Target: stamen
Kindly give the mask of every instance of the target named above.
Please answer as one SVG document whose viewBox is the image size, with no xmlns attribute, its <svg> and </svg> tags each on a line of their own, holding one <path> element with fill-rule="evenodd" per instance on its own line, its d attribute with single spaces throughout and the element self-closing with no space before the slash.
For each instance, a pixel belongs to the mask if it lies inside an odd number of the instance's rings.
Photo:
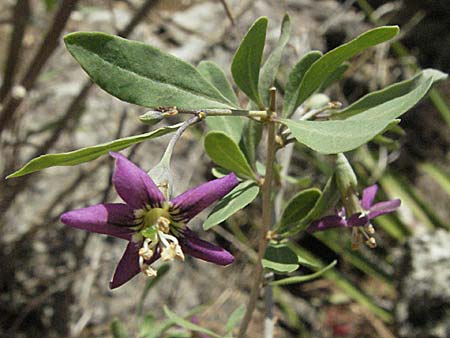
<svg viewBox="0 0 450 338">
<path fill-rule="evenodd" d="M 139 256 L 143 258 L 144 260 L 148 260 L 152 258 L 154 254 L 153 250 L 152 250 L 148 248 L 140 248 L 139 252 Z"/>
<path fill-rule="evenodd" d="M 365 226 L 365 229 L 369 235 L 371 235 L 375 234 L 375 230 L 372 224 L 369 223 L 369 224 Z"/>
<path fill-rule="evenodd" d="M 158 230 L 162 231 L 164 233 L 169 233 L 170 229 L 170 225 L 171 221 L 167 218 L 163 216 L 160 216 L 157 220 L 157 226 Z"/>
<path fill-rule="evenodd" d="M 141 270 L 142 270 L 143 273 L 149 277 L 153 278 L 157 276 L 157 271 L 150 266 L 146 265 L 144 265 Z"/>
<path fill-rule="evenodd" d="M 377 247 L 377 243 L 374 237 L 371 237 L 365 241 L 366 245 L 370 248 L 373 249 Z"/>
</svg>

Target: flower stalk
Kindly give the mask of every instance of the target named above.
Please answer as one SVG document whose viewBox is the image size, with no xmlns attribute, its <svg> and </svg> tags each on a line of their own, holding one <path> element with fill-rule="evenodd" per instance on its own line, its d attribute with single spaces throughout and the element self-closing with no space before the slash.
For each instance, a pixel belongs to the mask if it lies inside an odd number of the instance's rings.
<svg viewBox="0 0 450 338">
<path fill-rule="evenodd" d="M 238 338 L 243 338 L 251 321 L 252 317 L 258 298 L 263 275 L 263 269 L 262 262 L 269 240 L 267 235 L 270 230 L 272 222 L 272 217 L 271 192 L 273 177 L 273 167 L 275 159 L 276 146 L 275 137 L 275 130 L 276 104 L 276 90 L 273 86 L 270 90 L 270 101 L 269 108 L 266 114 L 267 134 L 267 147 L 266 172 L 261 190 L 262 200 L 262 226 L 259 230 L 258 251 L 258 257 L 253 275 L 254 279 L 247 308 L 239 329 Z"/>
</svg>

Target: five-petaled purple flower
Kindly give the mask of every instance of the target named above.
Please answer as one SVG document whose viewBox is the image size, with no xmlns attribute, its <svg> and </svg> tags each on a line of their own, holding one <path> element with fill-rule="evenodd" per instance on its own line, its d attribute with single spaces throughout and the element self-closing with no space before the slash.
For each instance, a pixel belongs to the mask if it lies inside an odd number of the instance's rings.
<svg viewBox="0 0 450 338">
<path fill-rule="evenodd" d="M 343 227 L 346 228 L 368 226 L 372 219 L 381 215 L 393 212 L 399 207 L 401 203 L 400 199 L 389 200 L 373 204 L 378 188 L 376 184 L 363 189 L 361 204 L 362 211 L 354 214 L 347 218 L 346 217 L 344 208 L 340 210 L 337 214 L 324 217 L 311 223 L 311 224 L 307 229 L 308 232 L 312 233 L 333 228 Z"/>
<path fill-rule="evenodd" d="M 117 153 L 110 153 L 116 160 L 112 181 L 118 194 L 126 203 L 114 203 L 100 204 L 64 213 L 61 217 L 61 222 L 69 226 L 93 232 L 109 235 L 130 241 L 116 269 L 110 282 L 110 289 L 117 288 L 128 281 L 141 271 L 150 276 L 155 276 L 156 272 L 150 265 L 160 258 L 164 261 L 172 260 L 176 258 L 183 260 L 185 254 L 220 265 L 228 265 L 234 261 L 234 257 L 227 251 L 197 237 L 185 224 L 204 209 L 230 192 L 239 182 L 234 173 L 228 175 L 203 184 L 167 201 L 162 193 L 146 172 L 141 169 L 122 155 Z"/>
</svg>

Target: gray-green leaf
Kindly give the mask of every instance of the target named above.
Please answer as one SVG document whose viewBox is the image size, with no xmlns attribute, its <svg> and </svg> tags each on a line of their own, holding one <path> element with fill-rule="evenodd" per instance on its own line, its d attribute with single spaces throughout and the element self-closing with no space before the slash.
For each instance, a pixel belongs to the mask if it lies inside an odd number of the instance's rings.
<svg viewBox="0 0 450 338">
<path fill-rule="evenodd" d="M 239 323 L 242 319 L 245 314 L 246 309 L 245 305 L 240 305 L 236 310 L 232 312 L 225 326 L 225 331 L 227 332 L 231 332 Z"/>
<path fill-rule="evenodd" d="M 238 211 L 242 209 L 252 202 L 258 195 L 259 191 L 259 187 L 252 181 L 246 181 L 242 182 L 237 186 L 221 200 L 219 202 L 214 208 L 204 223 L 203 228 L 207 230 L 220 223 L 224 221 L 232 215 Z"/>
<path fill-rule="evenodd" d="M 310 51 L 302 57 L 289 74 L 288 81 L 286 85 L 283 105 L 282 116 L 287 117 L 291 116 L 292 114 L 298 106 L 297 104 L 297 100 L 299 96 L 300 85 L 305 74 L 315 61 L 316 62 L 323 54 L 319 51 Z"/>
<path fill-rule="evenodd" d="M 297 256 L 293 250 L 289 247 L 287 243 L 271 243 L 267 248 L 263 259 L 262 260 L 262 266 L 276 272 L 283 273 L 287 273 L 295 271 L 299 268 L 298 260 Z"/>
<path fill-rule="evenodd" d="M 109 93 L 122 100 L 139 105 L 152 108 L 163 106 L 174 106 L 186 109 L 226 108 L 235 108 L 234 104 L 225 97 L 198 72 L 195 67 L 175 57 L 152 46 L 114 36 L 96 32 L 78 32 L 69 34 L 65 38 L 66 47 L 95 83 Z"/>
<path fill-rule="evenodd" d="M 270 284 L 274 286 L 275 285 L 286 285 L 305 282 L 319 277 L 326 272 L 331 269 L 338 263 L 335 259 L 334 261 L 327 266 L 316 272 L 312 274 L 300 276 L 294 276 L 271 282 Z"/>
<path fill-rule="evenodd" d="M 384 105 L 388 102 L 405 96 L 414 91 L 420 86 L 425 84 L 422 90 L 418 91 L 415 99 L 411 97 L 414 103 L 418 102 L 428 90 L 426 83 L 430 82 L 433 83 L 440 80 L 444 80 L 447 76 L 447 75 L 439 71 L 431 69 L 426 69 L 417 74 L 412 78 L 389 86 L 380 90 L 368 94 L 332 116 L 332 119 L 347 119 L 351 117 L 358 119 L 357 115 L 362 113 L 366 114 L 369 109 L 372 109 L 377 106 Z"/>
<path fill-rule="evenodd" d="M 51 167 L 58 166 L 72 166 L 91 161 L 101 156 L 106 154 L 110 151 L 118 151 L 126 148 L 132 145 L 176 131 L 182 124 L 178 124 L 176 125 L 160 128 L 150 132 L 115 140 L 115 141 L 89 147 L 79 149 L 74 151 L 63 153 L 42 155 L 33 159 L 20 169 L 8 176 L 7 179 L 25 175 Z"/>
<path fill-rule="evenodd" d="M 281 119 L 281 122 L 287 125 L 298 142 L 302 143 L 316 151 L 326 154 L 333 154 L 352 150 L 369 141 L 378 134 L 382 132 L 392 121 L 413 107 L 428 91 L 434 82 L 447 78 L 445 73 L 435 70 L 428 69 L 423 71 L 420 76 L 416 77 L 414 86 L 410 86 L 408 91 L 403 95 L 393 98 L 388 96 L 389 100 L 384 103 L 380 98 L 380 94 L 361 100 L 359 104 L 353 107 L 355 112 L 361 107 L 370 108 L 344 120 L 328 121 L 294 121 L 286 119 Z M 366 105 L 370 102 L 380 103 L 373 106 Z"/>
<path fill-rule="evenodd" d="M 284 49 L 289 39 L 290 35 L 291 27 L 291 23 L 289 15 L 286 13 L 284 17 L 282 22 L 280 36 L 277 44 L 265 62 L 261 70 L 260 78 L 259 83 L 259 93 L 263 103 L 268 106 L 269 89 L 273 86 L 277 75 L 281 60 Z"/>
<path fill-rule="evenodd" d="M 368 48 L 389 40 L 398 34 L 399 30 L 398 26 L 386 26 L 384 27 L 379 27 L 365 32 L 349 42 L 340 46 L 325 54 L 310 67 L 303 78 L 298 91 L 299 95 L 296 101 L 296 107 L 303 103 L 343 62 Z"/>
<path fill-rule="evenodd" d="M 207 134 L 204 141 L 205 150 L 209 157 L 217 164 L 224 168 L 234 172 L 239 176 L 255 180 L 255 175 L 253 172 L 244 155 L 236 143 L 226 134 L 222 132 L 214 132 L 214 131 Z"/>
<path fill-rule="evenodd" d="M 220 93 L 236 106 L 239 106 L 239 102 L 237 97 L 223 70 L 215 63 L 211 61 L 201 61 L 197 67 L 197 69 L 203 77 L 209 81 L 214 87 L 218 89 Z"/>
<path fill-rule="evenodd" d="M 184 328 L 193 331 L 197 332 L 201 332 L 216 338 L 221 338 L 221 336 L 208 329 L 204 328 L 189 321 L 179 316 L 173 312 L 166 306 L 164 306 L 164 311 L 167 317 L 174 322 Z"/>
<path fill-rule="evenodd" d="M 313 188 L 307 189 L 300 192 L 291 199 L 288 203 L 282 214 L 281 218 L 280 231 L 283 232 L 287 228 L 294 226 L 298 223 L 301 222 L 314 207 L 321 194 L 320 190 Z"/>
<path fill-rule="evenodd" d="M 267 17 L 261 17 L 253 23 L 240 45 L 234 56 L 231 67 L 233 78 L 237 86 L 252 100 L 257 103 L 260 108 L 264 107 L 259 95 L 258 88 L 260 67 L 265 43 L 266 33 L 268 21 Z"/>
</svg>

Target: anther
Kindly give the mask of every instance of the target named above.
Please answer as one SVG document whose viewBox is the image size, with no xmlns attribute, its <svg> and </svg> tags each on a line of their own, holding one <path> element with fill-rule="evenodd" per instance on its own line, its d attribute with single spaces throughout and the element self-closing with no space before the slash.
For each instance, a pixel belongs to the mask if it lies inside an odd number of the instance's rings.
<svg viewBox="0 0 450 338">
<path fill-rule="evenodd" d="M 377 247 L 377 243 L 374 237 L 371 237 L 365 242 L 368 247 L 372 249 Z"/>
<path fill-rule="evenodd" d="M 158 218 L 157 222 L 157 226 L 158 230 L 162 231 L 164 233 L 169 233 L 170 229 L 170 220 L 165 217 L 162 216 Z"/>
<path fill-rule="evenodd" d="M 372 224 L 369 223 L 366 227 L 365 225 L 365 229 L 368 234 L 371 235 L 375 234 L 375 230 Z"/>
<path fill-rule="evenodd" d="M 157 276 L 157 271 L 150 266 L 148 265 L 144 265 L 142 268 L 142 272 L 149 277 L 153 278 Z"/>
<path fill-rule="evenodd" d="M 144 260 L 148 260 L 152 258 L 154 254 L 154 251 L 148 248 L 145 248 L 143 247 L 139 249 L 139 256 L 143 258 Z"/>
</svg>

